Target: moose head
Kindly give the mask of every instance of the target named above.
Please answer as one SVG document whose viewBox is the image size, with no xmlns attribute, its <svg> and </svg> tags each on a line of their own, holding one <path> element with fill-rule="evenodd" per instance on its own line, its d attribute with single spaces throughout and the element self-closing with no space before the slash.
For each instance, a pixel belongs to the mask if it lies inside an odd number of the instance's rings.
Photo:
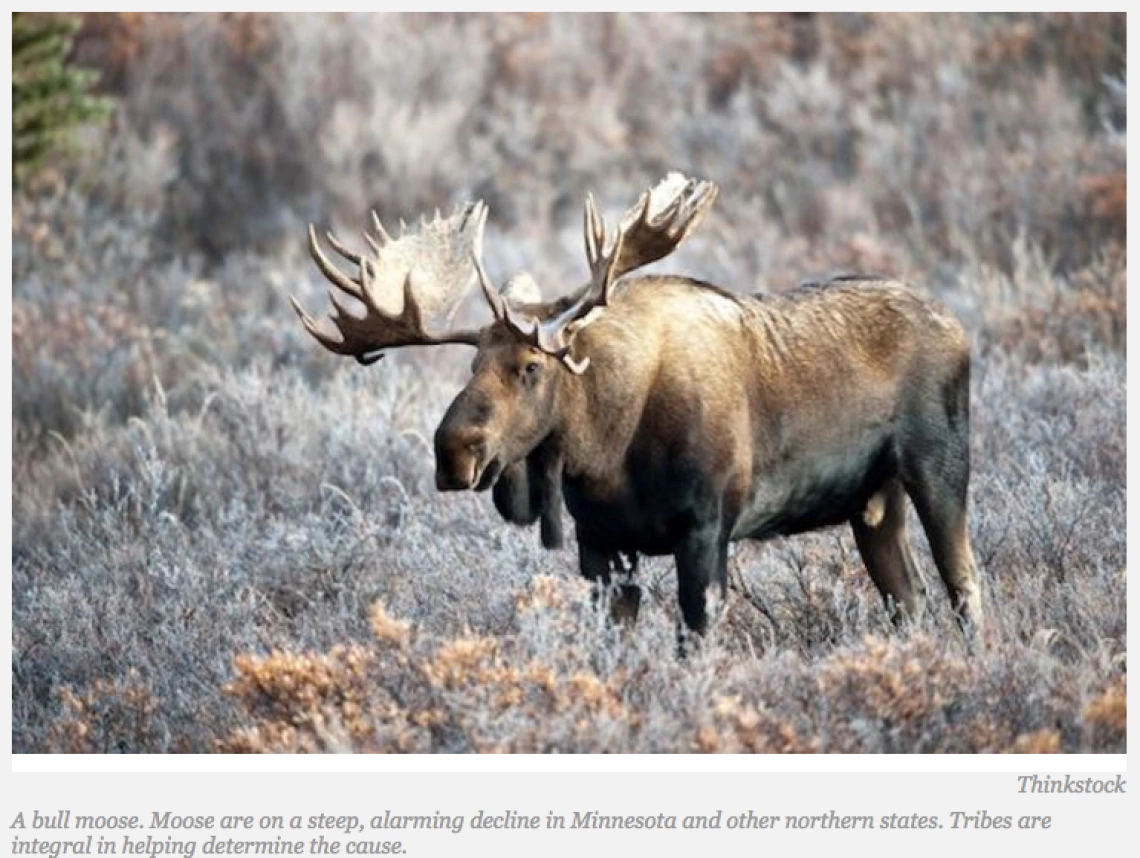
<svg viewBox="0 0 1140 858">
<path fill-rule="evenodd" d="M 449 217 L 425 220 L 411 233 L 401 224 L 400 237 L 393 239 L 373 212 L 374 235 L 364 232 L 371 254 L 357 254 L 330 233 L 327 244 L 352 266 L 351 274 L 341 270 L 327 257 L 310 226 L 309 249 L 316 264 L 335 288 L 330 293 L 337 336 L 322 330 L 294 298 L 292 303 L 306 329 L 328 350 L 370 365 L 391 348 L 458 343 L 476 347 L 471 378 L 452 402 L 435 433 L 436 485 L 441 491 L 489 489 L 508 467 L 527 458 L 551 433 L 567 412 L 562 406 L 581 376 L 590 370 L 590 356 L 577 348 L 579 333 L 606 311 L 620 277 L 670 254 L 699 222 L 717 197 L 716 185 L 671 173 L 625 213 L 612 237 L 591 196 L 585 201 L 584 232 L 589 281 L 571 295 L 546 303 L 532 290 L 509 288 L 530 276 L 515 276 L 505 289 L 496 289 L 483 267 L 481 249 L 487 206 L 480 201 L 463 206 Z M 452 316 L 473 280 L 478 282 L 493 317 L 483 328 L 428 331 L 429 317 Z M 337 293 L 344 293 L 364 306 L 364 316 L 351 312 Z"/>
</svg>

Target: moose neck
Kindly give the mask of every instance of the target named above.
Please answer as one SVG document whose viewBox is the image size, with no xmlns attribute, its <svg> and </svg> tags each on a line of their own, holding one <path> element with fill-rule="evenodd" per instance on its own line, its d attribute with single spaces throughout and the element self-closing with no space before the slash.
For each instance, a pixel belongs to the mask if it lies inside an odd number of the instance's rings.
<svg viewBox="0 0 1140 858">
<path fill-rule="evenodd" d="M 604 481 L 621 472 L 620 463 L 636 428 L 642 402 L 637 383 L 614 368 L 610 355 L 593 351 L 590 364 L 581 376 L 566 372 L 562 377 L 555 404 L 555 421 L 552 431 L 552 437 L 563 457 L 565 474 L 571 478 L 592 481 Z"/>
</svg>

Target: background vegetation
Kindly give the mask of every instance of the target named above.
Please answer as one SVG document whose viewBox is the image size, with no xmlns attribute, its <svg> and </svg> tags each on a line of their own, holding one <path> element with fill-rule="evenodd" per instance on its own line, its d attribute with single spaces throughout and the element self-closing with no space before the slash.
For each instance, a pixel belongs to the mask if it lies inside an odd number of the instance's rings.
<svg viewBox="0 0 1140 858">
<path fill-rule="evenodd" d="M 1125 16 L 1117 15 L 959 16 L 359 16 L 153 15 L 132 13 L 83 17 L 71 61 L 100 70 L 101 90 L 118 104 L 107 129 L 88 131 L 82 167 L 51 160 L 16 190 L 13 205 L 13 747 L 17 752 L 470 751 L 1122 752 L 1125 748 Z M 542 552 L 536 533 L 503 525 L 485 495 L 440 496 L 434 489 L 430 433 L 467 372 L 464 349 L 414 350 L 367 370 L 325 353 L 306 337 L 286 304 L 290 292 L 319 307 L 324 289 L 302 246 L 307 221 L 355 231 L 373 206 L 389 221 L 480 196 L 491 205 L 485 255 L 494 278 L 528 267 L 552 294 L 577 286 L 585 272 L 578 218 L 588 188 L 612 216 L 670 167 L 716 180 L 723 191 L 712 216 L 665 267 L 746 291 L 780 290 L 829 272 L 862 268 L 906 278 L 955 309 L 975 339 L 973 528 L 992 626 L 985 648 L 966 654 L 918 533 L 934 611 L 911 633 L 893 634 L 846 529 L 733 549 L 731 604 L 711 646 L 683 663 L 673 658 L 675 585 L 671 561 L 642 564 L 650 598 L 633 633 L 617 634 L 592 611 L 572 551 Z"/>
</svg>

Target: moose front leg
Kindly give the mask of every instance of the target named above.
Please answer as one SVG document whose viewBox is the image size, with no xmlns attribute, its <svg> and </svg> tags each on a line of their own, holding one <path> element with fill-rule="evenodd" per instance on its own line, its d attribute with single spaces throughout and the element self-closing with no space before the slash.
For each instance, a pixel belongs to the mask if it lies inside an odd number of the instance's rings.
<svg viewBox="0 0 1140 858">
<path fill-rule="evenodd" d="M 503 518 L 510 523 L 529 526 L 538 516 L 538 512 L 531 509 L 529 480 L 526 460 L 511 464 L 505 468 L 492 488 L 492 496 L 495 507 Z"/>
<path fill-rule="evenodd" d="M 710 613 L 716 614 L 724 602 L 727 578 L 727 539 L 719 523 L 695 528 L 683 537 L 674 553 L 678 577 L 679 605 L 685 628 L 690 632 L 703 636 L 709 628 Z M 682 634 L 682 650 L 684 650 L 684 635 Z"/>
<path fill-rule="evenodd" d="M 635 580 L 638 564 L 638 554 L 631 552 L 623 556 L 620 552 L 611 555 L 611 566 L 617 577 L 617 583 L 611 594 L 611 616 L 615 622 L 632 627 L 637 619 L 641 602 L 641 589 Z"/>
<path fill-rule="evenodd" d="M 560 549 L 564 543 L 562 520 L 562 457 L 554 452 L 540 447 L 524 460 L 513 463 L 502 472 L 492 490 L 492 496 L 497 510 L 506 521 L 526 527 L 539 519 L 542 545 L 549 549 Z"/>
<path fill-rule="evenodd" d="M 532 500 L 541 512 L 540 531 L 542 545 L 550 550 L 563 548 L 564 540 L 562 521 L 562 475 L 563 461 L 561 455 L 540 447 L 527 461 Z"/>
</svg>

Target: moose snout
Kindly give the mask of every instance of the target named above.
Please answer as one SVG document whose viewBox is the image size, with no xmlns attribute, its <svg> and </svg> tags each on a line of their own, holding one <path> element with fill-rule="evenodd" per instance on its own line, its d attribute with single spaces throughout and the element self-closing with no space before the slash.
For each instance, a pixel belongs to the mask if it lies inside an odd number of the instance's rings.
<svg viewBox="0 0 1140 858">
<path fill-rule="evenodd" d="M 436 486 L 439 491 L 458 491 L 474 488 L 485 467 L 487 456 L 487 443 L 482 433 L 469 430 L 463 431 L 446 431 L 442 426 L 435 436 L 436 460 Z"/>
<path fill-rule="evenodd" d="M 493 438 L 488 428 L 492 407 L 490 397 L 481 389 L 470 385 L 460 393 L 452 403 L 436 431 L 434 441 L 436 457 L 436 485 L 440 491 L 455 491 L 471 489 L 482 490 L 489 487 L 500 469 L 492 454 Z"/>
</svg>

